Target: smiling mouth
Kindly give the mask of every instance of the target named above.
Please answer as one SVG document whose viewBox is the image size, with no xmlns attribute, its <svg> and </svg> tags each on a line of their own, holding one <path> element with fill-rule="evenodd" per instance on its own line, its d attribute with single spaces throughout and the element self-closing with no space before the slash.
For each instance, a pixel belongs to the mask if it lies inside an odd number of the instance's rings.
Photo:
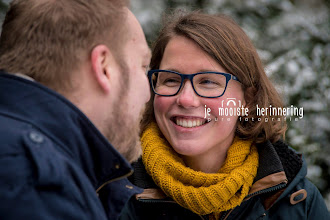
<svg viewBox="0 0 330 220">
<path fill-rule="evenodd" d="M 198 127 L 204 125 L 206 123 L 208 123 L 206 119 L 196 118 L 188 118 L 178 117 L 174 117 L 170 119 L 177 125 L 185 128 L 189 128 Z"/>
</svg>

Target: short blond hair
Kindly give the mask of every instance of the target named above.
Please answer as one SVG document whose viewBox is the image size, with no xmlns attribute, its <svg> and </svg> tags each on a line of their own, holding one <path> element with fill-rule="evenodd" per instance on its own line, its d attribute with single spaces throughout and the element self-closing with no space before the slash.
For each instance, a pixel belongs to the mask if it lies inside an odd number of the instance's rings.
<svg viewBox="0 0 330 220">
<path fill-rule="evenodd" d="M 72 72 L 77 70 L 83 59 L 87 58 L 94 47 L 99 44 L 104 44 L 116 50 L 118 45 L 122 44 L 125 38 L 117 36 L 122 28 L 126 14 L 127 1 L 117 0 L 95 0 L 91 1 L 85 0 L 14 0 L 11 4 L 3 24 L 0 42 L 0 68 L 12 73 L 23 73 L 33 78 L 43 84 L 56 90 L 63 90 L 71 87 Z"/>
</svg>

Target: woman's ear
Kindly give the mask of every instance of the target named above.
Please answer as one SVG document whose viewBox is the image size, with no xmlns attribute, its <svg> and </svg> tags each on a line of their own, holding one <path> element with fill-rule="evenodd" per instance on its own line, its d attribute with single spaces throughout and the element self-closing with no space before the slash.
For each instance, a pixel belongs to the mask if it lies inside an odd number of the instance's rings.
<svg viewBox="0 0 330 220">
<path fill-rule="evenodd" d="M 107 46 L 103 45 L 98 45 L 92 49 L 91 56 L 92 71 L 93 75 L 101 89 L 106 93 L 110 92 L 111 83 L 110 85 L 111 76 L 110 78 L 110 72 L 112 68 L 110 68 L 111 65 L 115 65 L 115 60 L 112 53 L 111 52 Z"/>
</svg>

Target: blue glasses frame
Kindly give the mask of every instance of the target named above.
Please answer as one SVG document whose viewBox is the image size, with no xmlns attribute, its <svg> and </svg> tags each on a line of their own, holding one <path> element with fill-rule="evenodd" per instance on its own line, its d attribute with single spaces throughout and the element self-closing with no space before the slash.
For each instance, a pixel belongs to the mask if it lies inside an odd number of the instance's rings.
<svg viewBox="0 0 330 220">
<path fill-rule="evenodd" d="M 194 91 L 198 96 L 206 98 L 216 98 L 220 97 L 224 95 L 229 81 L 232 79 L 236 81 L 240 82 L 237 77 L 229 73 L 217 72 L 210 71 L 204 72 L 200 72 L 192 74 L 182 74 L 178 72 L 169 70 L 165 70 L 156 69 L 152 70 L 149 70 L 148 73 L 148 77 L 150 84 L 151 87 L 154 93 L 161 96 L 166 96 L 168 97 L 177 95 L 180 91 L 182 87 L 185 80 L 186 79 L 190 80 L 192 86 Z M 226 85 L 224 90 L 222 94 L 218 96 L 203 96 L 199 94 L 198 93 L 195 88 L 193 82 L 193 80 L 194 76 L 202 74 L 204 74 L 205 73 L 209 73 L 222 75 L 226 77 Z M 171 95 L 166 95 L 158 94 L 154 89 L 153 83 L 152 80 L 152 74 L 156 72 L 167 72 L 176 74 L 180 76 L 181 78 L 181 82 L 180 86 L 178 90 L 175 94 Z"/>
</svg>

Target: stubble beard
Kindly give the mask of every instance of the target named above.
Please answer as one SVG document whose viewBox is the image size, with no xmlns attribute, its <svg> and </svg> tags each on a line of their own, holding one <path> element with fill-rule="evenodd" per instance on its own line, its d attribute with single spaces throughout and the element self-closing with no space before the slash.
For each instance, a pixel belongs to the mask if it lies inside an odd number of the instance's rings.
<svg viewBox="0 0 330 220">
<path fill-rule="evenodd" d="M 111 144 L 115 147 L 117 151 L 121 154 L 131 163 L 137 160 L 141 156 L 142 150 L 141 144 L 139 136 L 140 130 L 140 122 L 142 115 L 142 110 L 138 118 L 135 122 L 132 117 L 126 112 L 129 111 L 126 100 L 128 99 L 125 96 L 124 99 L 118 100 L 114 103 L 114 107 L 118 109 L 114 113 L 110 123 L 109 124 L 109 132 L 107 137 Z"/>
<path fill-rule="evenodd" d="M 142 108 L 138 118 L 134 120 L 135 117 L 132 116 L 132 113 L 129 113 L 128 97 L 129 95 L 124 85 L 124 78 L 119 82 L 121 85 L 120 87 L 122 91 L 118 94 L 122 94 L 112 103 L 112 113 L 109 117 L 105 122 L 104 126 L 105 130 L 105 136 L 118 152 L 123 156 L 131 163 L 137 160 L 141 156 L 142 150 L 139 134 L 140 132 L 140 122 L 142 118 L 143 112 Z M 122 74 L 128 74 L 127 72 Z"/>
</svg>

